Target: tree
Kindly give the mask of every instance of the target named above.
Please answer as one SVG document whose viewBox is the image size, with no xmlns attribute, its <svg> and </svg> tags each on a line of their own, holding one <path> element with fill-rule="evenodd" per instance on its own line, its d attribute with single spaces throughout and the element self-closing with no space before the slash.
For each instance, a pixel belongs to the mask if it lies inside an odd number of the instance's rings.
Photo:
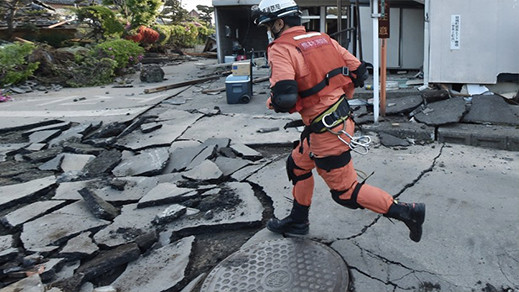
<svg viewBox="0 0 519 292">
<path fill-rule="evenodd" d="M 180 0 L 166 0 L 164 4 L 164 8 L 161 14 L 161 16 L 164 20 L 166 18 L 171 20 L 172 24 L 178 24 L 188 19 L 189 18 L 189 14 L 187 10 L 183 8 L 182 8 Z"/>
<path fill-rule="evenodd" d="M 163 5 L 161 0 L 103 0 L 103 4 L 108 5 L 115 5 L 118 9 L 121 15 L 125 19 L 132 29 L 137 28 L 143 25 L 148 26 L 154 23 L 157 18 L 160 14 L 159 8 Z"/>
<path fill-rule="evenodd" d="M 207 23 L 208 26 L 211 26 L 212 20 L 212 14 L 214 11 L 214 7 L 210 6 L 200 5 L 198 5 L 196 6 L 197 10 L 201 12 L 200 17 L 201 20 Z"/>
<path fill-rule="evenodd" d="M 0 15 L 4 15 L 4 18 L 7 24 L 7 35 L 8 39 L 11 39 L 14 29 L 15 18 L 18 10 L 32 2 L 32 0 L 2 0 L 0 3 Z"/>
</svg>

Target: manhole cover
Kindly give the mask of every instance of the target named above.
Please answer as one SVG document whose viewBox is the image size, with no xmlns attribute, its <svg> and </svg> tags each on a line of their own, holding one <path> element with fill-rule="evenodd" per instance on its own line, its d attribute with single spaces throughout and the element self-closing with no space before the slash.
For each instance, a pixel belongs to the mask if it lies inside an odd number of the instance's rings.
<svg viewBox="0 0 519 292">
<path fill-rule="evenodd" d="M 263 242 L 236 252 L 218 264 L 206 278 L 200 291 L 204 292 L 223 291 L 245 291 L 249 292 L 256 291 L 309 291 L 313 292 L 322 291 L 330 292 L 335 291 L 347 291 L 349 280 L 347 266 L 341 257 L 333 250 L 327 246 L 314 241 L 301 239 L 283 239 Z"/>
</svg>

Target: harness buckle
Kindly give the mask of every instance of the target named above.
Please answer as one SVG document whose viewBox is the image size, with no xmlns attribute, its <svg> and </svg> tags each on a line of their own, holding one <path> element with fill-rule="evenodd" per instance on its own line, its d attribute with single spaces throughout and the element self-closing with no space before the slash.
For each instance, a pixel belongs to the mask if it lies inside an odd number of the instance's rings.
<svg viewBox="0 0 519 292">
<path fill-rule="evenodd" d="M 324 115 L 321 120 L 321 121 L 325 127 L 329 129 L 333 128 L 336 124 L 336 121 L 338 120 L 333 121 L 332 124 L 328 124 L 326 121 L 326 118 L 334 113 L 334 111 L 333 111 L 329 113 Z"/>
<path fill-rule="evenodd" d="M 344 66 L 343 68 L 342 66 L 342 75 L 349 76 L 350 72 L 349 73 L 349 68 Z"/>
<path fill-rule="evenodd" d="M 329 73 L 327 73 L 325 77 L 325 83 L 327 87 L 329 84 Z"/>
</svg>

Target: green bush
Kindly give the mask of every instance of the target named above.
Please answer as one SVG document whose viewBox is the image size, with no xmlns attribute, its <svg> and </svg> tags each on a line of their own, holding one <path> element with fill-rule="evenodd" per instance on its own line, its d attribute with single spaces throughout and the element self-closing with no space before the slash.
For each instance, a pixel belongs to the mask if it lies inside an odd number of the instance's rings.
<svg viewBox="0 0 519 292">
<path fill-rule="evenodd" d="M 132 41 L 128 40 L 120 39 L 116 39 L 97 44 L 93 50 L 93 56 L 100 58 L 108 58 L 113 60 L 116 62 L 115 71 L 116 74 L 122 74 L 126 72 L 126 70 L 134 65 L 139 63 L 143 56 L 145 50 L 136 43 Z"/>
<path fill-rule="evenodd" d="M 214 33 L 214 29 L 210 29 L 198 23 L 191 23 L 185 23 L 181 25 L 158 25 L 153 28 L 158 31 L 160 35 L 159 42 L 162 45 L 172 45 L 178 47 L 192 47 L 197 44 L 201 44 L 205 43 L 207 37 Z"/>
<path fill-rule="evenodd" d="M 98 6 L 93 6 L 83 7 L 76 10 L 79 22 L 87 24 L 91 27 L 91 33 L 94 38 L 99 39 L 106 39 L 112 37 L 119 37 L 123 34 L 124 28 L 120 21 L 116 17 L 115 13 L 106 7 L 97 5 Z"/>
<path fill-rule="evenodd" d="M 37 62 L 29 64 L 27 58 L 32 52 L 34 49 L 33 45 L 25 43 L 16 43 L 3 46 L 0 50 L 0 85 L 5 86 L 3 85 L 15 84 L 24 81 L 33 74 L 33 73 L 38 67 L 39 63 Z"/>
<path fill-rule="evenodd" d="M 98 86 L 108 84 L 113 81 L 114 69 L 118 63 L 114 60 L 106 58 L 97 59 L 91 56 L 89 56 L 81 59 L 81 63 L 74 64 L 68 73 L 69 77 L 66 82 L 66 85 L 72 87 Z"/>
</svg>

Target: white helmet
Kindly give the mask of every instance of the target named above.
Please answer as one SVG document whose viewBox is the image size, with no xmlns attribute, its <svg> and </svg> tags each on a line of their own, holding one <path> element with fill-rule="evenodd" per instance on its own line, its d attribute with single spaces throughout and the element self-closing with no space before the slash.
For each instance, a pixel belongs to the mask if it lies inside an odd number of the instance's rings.
<svg viewBox="0 0 519 292">
<path fill-rule="evenodd" d="M 262 0 L 259 5 L 251 7 L 252 12 L 252 16 L 256 25 L 261 25 L 269 22 L 286 16 L 295 15 L 299 16 L 301 13 L 298 6 L 295 1 L 291 0 Z"/>
</svg>

